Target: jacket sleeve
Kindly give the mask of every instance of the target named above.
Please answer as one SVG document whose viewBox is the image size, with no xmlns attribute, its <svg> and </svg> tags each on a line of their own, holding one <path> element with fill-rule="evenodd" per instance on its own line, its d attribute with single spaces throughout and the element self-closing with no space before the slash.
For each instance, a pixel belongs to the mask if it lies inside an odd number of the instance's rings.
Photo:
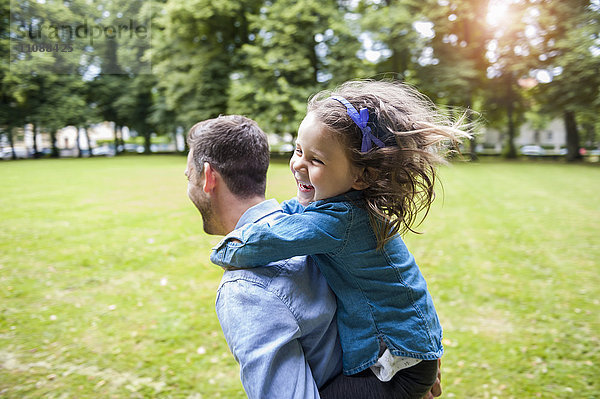
<svg viewBox="0 0 600 399">
<path fill-rule="evenodd" d="M 304 212 L 281 216 L 271 223 L 250 223 L 226 236 L 219 244 L 213 248 L 210 258 L 213 263 L 223 267 L 249 268 L 266 265 L 271 262 L 290 258 L 294 256 L 334 253 L 343 247 L 347 237 L 348 225 L 351 219 L 349 207 L 343 203 L 325 203 L 318 207 L 310 206 L 306 208 Z"/>
<path fill-rule="evenodd" d="M 247 281 L 238 281 L 221 286 L 219 291 L 216 305 L 217 315 L 229 347 L 240 367 L 241 381 L 249 399 L 279 398 L 286 399 L 318 399 L 320 395 L 299 339 L 301 334 L 299 325 L 288 307 L 273 293 Z"/>
<path fill-rule="evenodd" d="M 300 213 L 304 211 L 305 207 L 299 203 L 296 197 L 292 198 L 292 199 L 282 202 L 280 205 L 284 213 L 289 214 Z"/>
</svg>

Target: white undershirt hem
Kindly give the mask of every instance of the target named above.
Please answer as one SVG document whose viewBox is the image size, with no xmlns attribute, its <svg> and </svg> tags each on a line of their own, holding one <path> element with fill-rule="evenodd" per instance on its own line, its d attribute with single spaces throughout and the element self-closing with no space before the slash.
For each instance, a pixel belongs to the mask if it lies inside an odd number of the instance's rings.
<svg viewBox="0 0 600 399">
<path fill-rule="evenodd" d="M 403 369 L 411 367 L 421 362 L 423 360 L 414 358 L 397 356 L 392 355 L 387 347 L 376 363 L 370 367 L 370 368 L 380 381 L 385 382 L 390 381 L 397 372 Z"/>
</svg>

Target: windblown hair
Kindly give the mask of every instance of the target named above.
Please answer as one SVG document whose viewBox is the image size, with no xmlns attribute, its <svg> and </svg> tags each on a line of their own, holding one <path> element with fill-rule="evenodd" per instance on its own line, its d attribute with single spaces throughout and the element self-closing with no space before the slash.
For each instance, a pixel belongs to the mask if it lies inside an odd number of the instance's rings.
<svg viewBox="0 0 600 399">
<path fill-rule="evenodd" d="M 315 114 L 316 118 L 326 126 L 329 131 L 336 135 L 346 147 L 350 161 L 364 172 L 361 178 L 365 184 L 364 196 L 372 227 L 376 236 L 378 250 L 395 235 L 412 231 L 420 213 L 424 211 L 417 225 L 424 220 L 435 197 L 434 187 L 437 173 L 436 166 L 445 163 L 444 155 L 452 149 L 457 151 L 460 140 L 471 136 L 462 128 L 467 127 L 464 116 L 454 123 L 434 106 L 429 99 L 408 85 L 395 82 L 365 80 L 347 82 L 332 91 L 322 91 L 309 100 L 307 111 Z M 365 153 L 361 153 L 362 131 L 348 115 L 345 106 L 329 96 L 342 96 L 358 110 L 365 107 L 369 110 L 369 125 L 373 134 L 385 143 L 382 149 L 375 145 Z"/>
<path fill-rule="evenodd" d="M 240 115 L 226 115 L 196 123 L 190 130 L 187 139 L 188 144 L 193 153 L 194 167 L 198 174 L 202 173 L 204 162 L 208 162 L 222 177 L 231 192 L 241 198 L 246 198 L 257 195 L 264 196 L 266 187 L 266 175 L 269 164 L 269 150 L 267 136 L 260 128 L 255 121 Z"/>
</svg>

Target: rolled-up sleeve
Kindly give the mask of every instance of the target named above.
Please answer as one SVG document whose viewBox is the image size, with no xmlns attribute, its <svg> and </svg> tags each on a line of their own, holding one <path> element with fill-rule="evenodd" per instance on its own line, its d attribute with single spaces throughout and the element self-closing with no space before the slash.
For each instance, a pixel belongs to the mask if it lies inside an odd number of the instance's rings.
<svg viewBox="0 0 600 399">
<path fill-rule="evenodd" d="M 249 223 L 226 236 L 218 245 L 213 248 L 210 258 L 213 263 L 225 267 L 241 267 L 245 268 L 263 266 L 268 263 L 297 256 L 330 253 L 334 253 L 342 247 L 347 239 L 349 219 L 352 219 L 347 206 L 343 203 L 335 203 L 316 208 L 307 207 L 304 212 L 281 216 L 275 221 L 271 223 Z"/>
<path fill-rule="evenodd" d="M 240 367 L 242 383 L 249 399 L 290 398 L 319 398 L 318 390 L 299 340 L 301 333 L 298 323 L 290 310 L 277 295 L 254 283 L 244 280 L 238 280 L 221 285 L 216 302 L 217 315 L 229 347 Z"/>
<path fill-rule="evenodd" d="M 292 198 L 292 199 L 282 202 L 280 205 L 283 212 L 287 214 L 291 214 L 300 213 L 304 211 L 306 207 L 302 205 L 298 202 L 297 198 Z"/>
</svg>

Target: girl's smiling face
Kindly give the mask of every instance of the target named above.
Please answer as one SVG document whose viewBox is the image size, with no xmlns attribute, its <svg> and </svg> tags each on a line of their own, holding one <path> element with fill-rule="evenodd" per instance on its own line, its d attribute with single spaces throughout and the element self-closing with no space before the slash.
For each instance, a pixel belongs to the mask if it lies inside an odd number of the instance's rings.
<svg viewBox="0 0 600 399">
<path fill-rule="evenodd" d="M 342 143 L 332 132 L 328 131 L 325 125 L 318 121 L 313 113 L 308 113 L 299 127 L 295 151 L 290 161 L 290 167 L 297 183 L 299 202 L 305 206 L 310 202 L 336 196 L 344 193 L 353 188 L 358 189 L 364 188 L 358 181 L 360 169 L 351 164 Z"/>
</svg>

